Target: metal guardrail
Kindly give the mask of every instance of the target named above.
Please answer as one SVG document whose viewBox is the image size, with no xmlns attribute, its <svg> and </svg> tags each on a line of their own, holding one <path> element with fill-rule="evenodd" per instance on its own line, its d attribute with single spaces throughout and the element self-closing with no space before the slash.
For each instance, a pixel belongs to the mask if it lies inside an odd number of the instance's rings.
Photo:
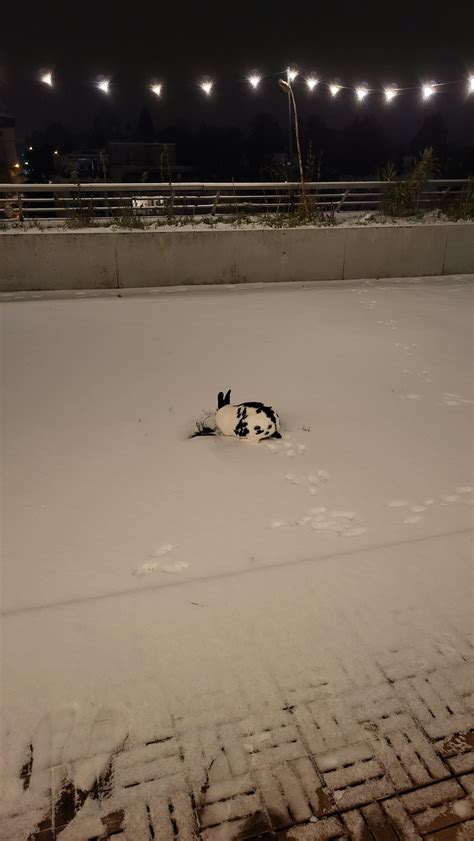
<svg viewBox="0 0 474 841">
<path fill-rule="evenodd" d="M 0 220 L 37 223 L 42 221 L 50 223 L 71 220 L 88 222 L 145 217 L 151 221 L 178 216 L 192 218 L 210 216 L 222 218 L 252 216 L 264 213 L 287 213 L 301 205 L 300 182 L 144 183 L 101 183 L 65 184 L 0 184 Z M 315 209 L 331 212 L 372 211 L 381 209 L 384 192 L 391 182 L 375 181 L 343 181 L 339 182 L 306 182 L 306 193 Z M 469 182 L 464 179 L 437 179 L 428 181 L 419 197 L 418 206 L 420 211 L 441 207 L 461 194 Z"/>
</svg>

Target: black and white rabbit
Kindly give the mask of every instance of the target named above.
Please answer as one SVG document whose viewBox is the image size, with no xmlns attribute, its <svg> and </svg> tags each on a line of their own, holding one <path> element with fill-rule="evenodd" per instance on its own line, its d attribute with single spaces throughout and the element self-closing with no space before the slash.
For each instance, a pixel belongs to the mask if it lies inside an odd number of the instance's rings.
<svg viewBox="0 0 474 841">
<path fill-rule="evenodd" d="M 246 402 L 236 405 L 230 403 L 231 390 L 226 393 L 220 392 L 218 396 L 218 402 L 216 414 L 205 419 L 198 432 L 192 436 L 221 434 L 239 438 L 252 442 L 256 442 L 270 438 L 281 438 L 280 429 L 280 419 L 274 409 L 260 402 Z"/>
</svg>

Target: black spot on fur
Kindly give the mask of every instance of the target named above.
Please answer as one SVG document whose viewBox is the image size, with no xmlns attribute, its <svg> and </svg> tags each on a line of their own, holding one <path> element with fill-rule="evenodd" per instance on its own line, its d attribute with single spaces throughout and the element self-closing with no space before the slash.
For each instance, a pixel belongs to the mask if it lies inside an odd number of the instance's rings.
<svg viewBox="0 0 474 841">
<path fill-rule="evenodd" d="M 277 418 L 275 413 L 272 407 L 266 406 L 259 402 L 253 402 L 249 401 L 239 405 L 250 408 L 253 408 L 260 412 L 263 412 L 276 426 L 277 422 Z"/>
<path fill-rule="evenodd" d="M 236 426 L 234 430 L 234 434 L 239 437 L 244 437 L 248 435 L 249 433 L 249 429 L 247 423 L 242 419 L 241 419 Z"/>
</svg>

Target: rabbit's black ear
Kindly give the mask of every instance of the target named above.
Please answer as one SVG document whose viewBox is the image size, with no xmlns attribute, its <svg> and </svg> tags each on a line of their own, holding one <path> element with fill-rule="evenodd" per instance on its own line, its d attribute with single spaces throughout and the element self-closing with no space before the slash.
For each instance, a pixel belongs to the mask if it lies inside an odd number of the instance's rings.
<svg viewBox="0 0 474 841">
<path fill-rule="evenodd" d="M 224 405 L 230 405 L 230 402 L 231 390 L 229 389 L 226 394 L 224 400 Z"/>
<path fill-rule="evenodd" d="M 224 402 L 224 396 L 223 392 L 219 392 L 218 395 L 217 401 L 217 405 L 218 409 L 222 408 L 223 405 L 225 405 Z"/>
</svg>

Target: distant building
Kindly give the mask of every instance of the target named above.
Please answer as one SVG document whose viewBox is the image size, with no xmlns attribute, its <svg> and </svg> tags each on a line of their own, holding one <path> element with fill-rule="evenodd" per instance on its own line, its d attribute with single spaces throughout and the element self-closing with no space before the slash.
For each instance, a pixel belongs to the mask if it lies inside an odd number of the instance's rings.
<svg viewBox="0 0 474 841">
<path fill-rule="evenodd" d="M 175 178 L 177 171 L 175 149 L 175 144 L 170 143 L 142 142 L 124 141 L 126 142 L 110 142 L 107 146 L 107 151 L 109 163 L 109 180 L 115 182 L 139 182 L 146 177 L 146 181 L 166 181 Z"/>
<path fill-rule="evenodd" d="M 77 152 L 64 154 L 60 152 L 54 157 L 55 181 L 90 182 L 98 181 L 121 182 L 157 182 L 180 179 L 185 173 L 191 172 L 191 167 L 176 165 L 175 144 L 149 142 L 116 141 L 108 143 L 103 151 Z"/>
<path fill-rule="evenodd" d="M 8 183 L 13 182 L 19 179 L 21 169 L 20 168 L 17 155 L 15 129 L 15 119 L 9 112 L 4 102 L 3 93 L 6 81 L 5 74 L 5 59 L 3 50 L 0 50 L 0 183 Z"/>
<path fill-rule="evenodd" d="M 15 123 L 14 117 L 8 113 L 0 100 L 0 183 L 10 183 L 16 181 L 20 176 L 20 167 L 18 163 L 18 159 L 16 146 Z"/>
<path fill-rule="evenodd" d="M 106 154 L 100 151 L 89 151 L 91 152 L 59 153 L 54 155 L 54 172 L 56 181 L 77 182 L 90 182 L 103 181 L 107 179 L 108 169 L 108 158 Z"/>
</svg>

